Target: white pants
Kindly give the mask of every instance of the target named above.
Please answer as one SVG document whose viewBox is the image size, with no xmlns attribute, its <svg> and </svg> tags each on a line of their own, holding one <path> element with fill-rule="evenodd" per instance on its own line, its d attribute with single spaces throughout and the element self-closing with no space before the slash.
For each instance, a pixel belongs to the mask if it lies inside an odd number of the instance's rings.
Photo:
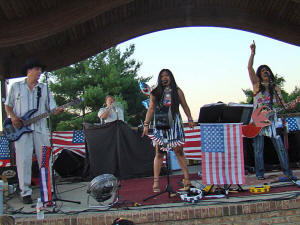
<svg viewBox="0 0 300 225">
<path fill-rule="evenodd" d="M 34 131 L 30 133 L 24 133 L 19 140 L 14 142 L 16 151 L 16 163 L 18 175 L 19 185 L 21 192 L 22 197 L 32 194 L 32 189 L 30 188 L 31 182 L 32 157 L 33 150 L 35 150 L 36 155 L 40 169 L 42 153 L 41 149 L 43 145 L 50 146 L 49 133 L 40 133 Z M 51 172 L 51 161 L 48 166 Z"/>
</svg>

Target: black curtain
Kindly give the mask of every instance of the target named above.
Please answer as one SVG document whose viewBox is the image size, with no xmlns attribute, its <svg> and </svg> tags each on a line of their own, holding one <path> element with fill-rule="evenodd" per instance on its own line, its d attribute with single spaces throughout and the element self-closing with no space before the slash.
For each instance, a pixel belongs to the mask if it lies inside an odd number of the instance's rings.
<svg viewBox="0 0 300 225">
<path fill-rule="evenodd" d="M 148 137 L 141 138 L 141 134 L 138 132 L 133 130 L 124 122 L 119 120 L 114 122 L 99 126 L 84 124 L 84 132 L 87 145 L 89 169 L 89 177 L 93 178 L 102 174 L 112 174 L 121 179 L 145 176 L 153 176 L 153 161 L 155 153 L 153 145 Z"/>
</svg>

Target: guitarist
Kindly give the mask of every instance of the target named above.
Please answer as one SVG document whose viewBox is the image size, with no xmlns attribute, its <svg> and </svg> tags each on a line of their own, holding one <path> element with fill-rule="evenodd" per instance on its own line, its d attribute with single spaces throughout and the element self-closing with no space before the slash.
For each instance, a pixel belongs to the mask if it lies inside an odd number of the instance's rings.
<svg viewBox="0 0 300 225">
<path fill-rule="evenodd" d="M 11 119 L 13 127 L 20 129 L 22 126 L 22 121 L 21 117 L 30 110 L 37 109 L 36 114 L 40 114 L 48 111 L 48 108 L 52 109 L 57 106 L 51 93 L 49 95 L 50 101 L 48 105 L 48 93 L 46 85 L 38 82 L 41 74 L 45 68 L 37 59 L 32 59 L 27 61 L 22 70 L 22 75 L 26 75 L 26 78 L 22 81 L 17 82 L 12 85 L 5 103 L 5 109 L 7 114 Z M 31 170 L 33 149 L 35 151 L 39 165 L 41 164 L 41 149 L 43 145 L 50 146 L 49 136 L 49 132 L 46 119 L 44 118 L 29 126 L 34 131 L 30 133 L 24 133 L 19 140 L 15 141 L 16 157 L 16 164 L 17 168 L 20 192 L 24 204 L 32 204 L 32 197 L 31 199 L 32 189 L 30 188 L 31 180 Z M 56 109 L 55 115 L 63 111 L 63 109 Z M 51 162 L 50 164 L 50 170 L 51 168 Z"/>
<path fill-rule="evenodd" d="M 274 107 L 274 103 L 281 106 L 284 106 L 284 101 L 282 97 L 280 89 L 274 84 L 274 76 L 270 68 L 266 65 L 262 65 L 257 68 L 256 74 L 253 68 L 253 64 L 255 53 L 256 47 L 254 41 L 250 46 L 251 52 L 248 64 L 248 70 L 249 74 L 253 87 L 253 96 L 254 110 L 260 107 L 265 106 L 272 110 Z M 272 143 L 277 153 L 283 173 L 290 178 L 292 178 L 293 174 L 289 167 L 287 152 L 284 146 L 281 138 L 276 132 L 275 121 L 277 120 L 276 115 L 271 117 L 270 117 L 268 121 L 264 121 L 269 124 L 263 128 L 260 132 L 253 140 L 253 144 L 255 159 L 256 177 L 260 180 L 265 180 L 264 173 L 264 160 L 263 156 L 264 142 L 264 136 L 271 138 Z"/>
</svg>

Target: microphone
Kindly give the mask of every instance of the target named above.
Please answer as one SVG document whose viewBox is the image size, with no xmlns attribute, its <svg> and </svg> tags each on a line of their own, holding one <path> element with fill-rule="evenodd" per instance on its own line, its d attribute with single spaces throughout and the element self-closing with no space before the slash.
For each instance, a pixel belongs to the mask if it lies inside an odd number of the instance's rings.
<svg viewBox="0 0 300 225">
<path fill-rule="evenodd" d="M 274 80 L 270 73 L 268 72 L 264 72 L 264 76 L 268 77 L 269 82 L 271 85 L 274 81 Z"/>
<path fill-rule="evenodd" d="M 166 85 L 168 82 L 168 80 L 163 80 L 162 83 L 164 85 Z"/>
</svg>

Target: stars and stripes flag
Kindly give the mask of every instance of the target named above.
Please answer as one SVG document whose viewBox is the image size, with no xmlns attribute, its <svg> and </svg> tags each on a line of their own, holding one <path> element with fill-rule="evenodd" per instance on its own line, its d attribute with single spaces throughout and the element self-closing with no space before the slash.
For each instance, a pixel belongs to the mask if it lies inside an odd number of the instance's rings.
<svg viewBox="0 0 300 225">
<path fill-rule="evenodd" d="M 242 128 L 241 124 L 200 124 L 201 139 L 202 161 L 202 176 L 203 184 L 245 184 L 244 169 L 243 144 L 242 135 Z"/>
<path fill-rule="evenodd" d="M 51 170 L 49 166 L 50 159 L 51 155 L 51 147 L 49 146 L 42 146 L 42 156 L 39 176 L 40 188 L 41 196 L 41 200 L 42 202 L 46 202 L 52 200 L 51 185 Z"/>
<path fill-rule="evenodd" d="M 10 160 L 10 154 L 9 143 L 8 139 L 4 136 L 0 136 L 0 167 L 7 167 L 11 165 Z"/>
<path fill-rule="evenodd" d="M 184 124 L 185 144 L 184 142 L 183 149 L 186 159 L 193 160 L 201 160 L 201 145 L 200 130 L 200 126 L 196 126 L 192 129 L 193 128 L 189 128 L 188 124 Z M 166 163 L 166 156 L 164 156 L 163 163 Z"/>
<path fill-rule="evenodd" d="M 85 139 L 84 134 L 82 130 L 76 130 L 72 131 L 56 131 L 52 133 L 53 151 L 54 156 L 64 149 L 70 150 L 71 151 L 83 157 L 85 157 Z"/>
<path fill-rule="evenodd" d="M 300 130 L 300 116 L 298 117 L 290 117 L 286 118 L 287 125 L 288 129 L 289 132 L 294 131 Z"/>
<path fill-rule="evenodd" d="M 185 155 L 186 159 L 195 160 L 201 160 L 201 143 L 200 126 L 195 126 L 193 129 L 188 127 L 189 126 L 185 124 L 184 126 L 185 142 L 183 150 L 184 150 Z"/>
</svg>

